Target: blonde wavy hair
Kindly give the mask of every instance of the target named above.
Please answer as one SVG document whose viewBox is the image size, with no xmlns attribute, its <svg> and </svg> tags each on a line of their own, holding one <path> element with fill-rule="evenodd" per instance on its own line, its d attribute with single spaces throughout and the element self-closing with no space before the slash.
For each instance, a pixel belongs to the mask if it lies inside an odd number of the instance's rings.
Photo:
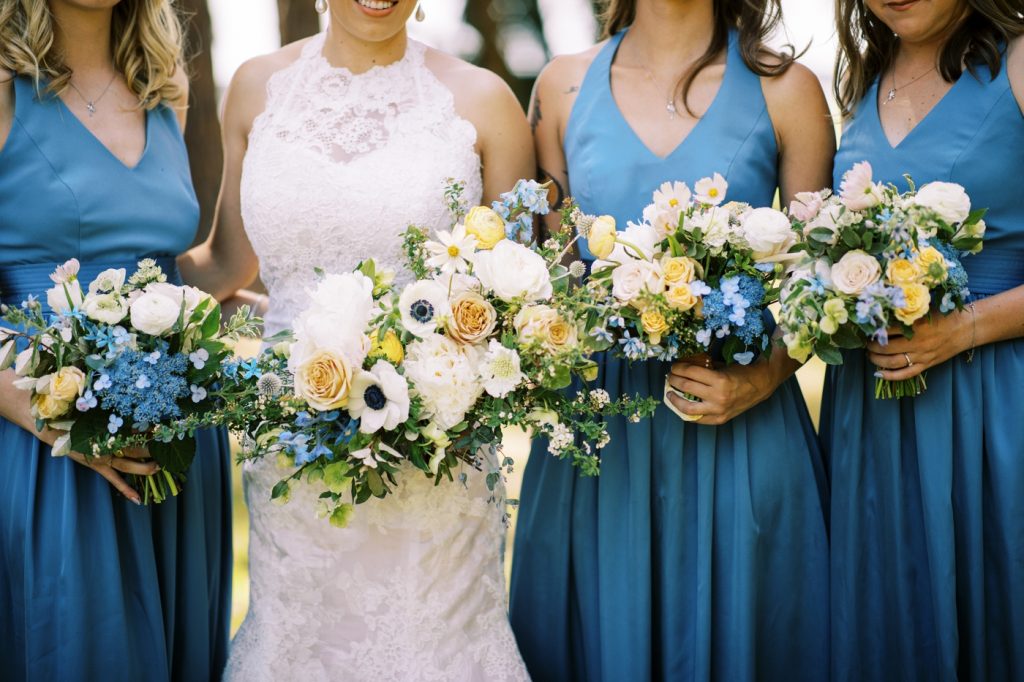
<svg viewBox="0 0 1024 682">
<path fill-rule="evenodd" d="M 122 0 L 113 9 L 111 36 L 115 67 L 124 78 L 130 90 L 138 97 L 141 108 L 152 109 L 164 102 L 176 102 L 184 95 L 182 88 L 172 80 L 177 70 L 183 67 L 183 37 L 182 28 L 172 0 Z M 56 44 L 53 18 L 47 0 L 0 0 L 0 68 L 33 79 L 38 91 L 47 82 L 46 91 L 56 95 L 62 95 L 69 86 L 72 74 Z"/>
</svg>

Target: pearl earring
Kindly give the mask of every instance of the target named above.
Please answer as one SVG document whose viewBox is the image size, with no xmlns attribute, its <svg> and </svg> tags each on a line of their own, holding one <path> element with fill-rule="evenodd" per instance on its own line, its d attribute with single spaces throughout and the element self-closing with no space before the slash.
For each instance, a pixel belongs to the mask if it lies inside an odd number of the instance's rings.
<svg viewBox="0 0 1024 682">
<path fill-rule="evenodd" d="M 316 12 L 321 15 L 325 14 L 328 10 L 327 0 L 315 0 L 314 7 Z"/>
<path fill-rule="evenodd" d="M 426 17 L 425 12 L 422 6 L 423 5 L 418 3 L 416 11 L 415 16 L 416 21 L 420 22 L 424 21 Z"/>
</svg>

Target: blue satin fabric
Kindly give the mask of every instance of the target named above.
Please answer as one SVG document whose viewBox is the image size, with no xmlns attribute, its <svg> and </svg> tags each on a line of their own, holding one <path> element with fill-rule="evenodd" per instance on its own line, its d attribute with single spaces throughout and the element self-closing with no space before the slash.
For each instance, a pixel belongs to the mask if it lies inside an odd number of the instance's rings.
<svg viewBox="0 0 1024 682">
<path fill-rule="evenodd" d="M 722 427 L 685 424 L 662 405 L 652 420 L 633 425 L 620 418 L 609 421 L 612 442 L 603 452 L 600 478 L 578 478 L 570 465 L 547 454 L 545 441 L 536 441 L 524 477 L 516 537 L 511 589 L 511 619 L 525 661 L 535 680 L 746 680 L 824 680 L 828 670 L 828 579 L 824 473 L 816 437 L 797 383 L 791 379 L 762 404 Z M 585 212 L 613 215 L 620 226 L 639 218 L 654 189 L 666 180 L 694 181 L 720 171 L 730 183 L 728 198 L 770 206 L 777 185 L 776 142 L 757 76 L 744 66 L 732 36 L 724 79 L 714 104 L 688 138 L 664 160 L 651 153 L 630 129 L 611 95 L 609 75 L 621 33 L 598 54 L 584 81 L 569 122 L 565 140 L 571 189 Z M 660 362 L 630 363 L 604 356 L 598 383 L 613 395 L 628 393 L 661 396 L 669 365 Z"/>
<path fill-rule="evenodd" d="M 828 371 L 821 433 L 828 452 L 832 489 L 832 588 L 834 679 L 839 680 L 1024 680 L 1024 459 L 1024 339 L 979 347 L 972 364 L 960 356 L 927 371 L 927 392 L 916 398 L 897 401 L 873 399 L 874 371 L 863 352 L 847 352 L 843 365 Z M 836 186 L 843 172 L 858 161 L 870 160 L 876 179 L 906 186 L 902 176 L 908 172 L 918 185 L 939 179 L 965 185 L 975 207 L 988 207 L 988 234 L 983 253 L 963 260 L 976 298 L 994 295 L 1024 284 L 1024 205 L 1016 188 L 1024 174 L 1024 120 L 1003 68 L 993 80 L 983 66 L 976 77 L 966 72 L 914 131 L 895 149 L 887 142 L 878 116 L 877 85 L 870 89 L 844 134 L 836 165 Z"/>
<path fill-rule="evenodd" d="M 102 477 L 66 458 L 56 458 L 31 434 L 0 418 L 0 657 L 3 679 L 74 680 L 217 680 L 226 659 L 230 609 L 231 543 L 229 444 L 223 431 L 203 432 L 184 492 L 159 506 L 138 507 L 121 497 Z M 171 281 L 180 281 L 172 256 L 186 249 L 194 237 L 198 214 L 182 138 L 173 112 L 162 106 L 148 113 L 146 152 L 138 165 L 130 170 L 108 152 L 56 98 L 38 98 L 29 79 L 15 79 L 16 119 L 0 157 L 0 299 L 15 306 L 31 294 L 44 301 L 53 267 L 73 256 L 82 260 L 81 277 L 86 283 L 107 266 L 132 270 L 140 257 L 157 257 Z"/>
</svg>

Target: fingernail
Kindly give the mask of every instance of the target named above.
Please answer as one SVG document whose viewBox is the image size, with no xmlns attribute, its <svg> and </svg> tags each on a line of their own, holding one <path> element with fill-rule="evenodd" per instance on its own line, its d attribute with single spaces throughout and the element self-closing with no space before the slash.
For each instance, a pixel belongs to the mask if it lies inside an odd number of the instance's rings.
<svg viewBox="0 0 1024 682">
<path fill-rule="evenodd" d="M 884 378 L 883 372 L 881 371 L 877 371 L 872 375 L 876 378 L 880 378 L 878 379 Z"/>
<path fill-rule="evenodd" d="M 141 499 L 137 497 L 129 497 L 128 499 L 136 505 L 141 507 Z"/>
</svg>

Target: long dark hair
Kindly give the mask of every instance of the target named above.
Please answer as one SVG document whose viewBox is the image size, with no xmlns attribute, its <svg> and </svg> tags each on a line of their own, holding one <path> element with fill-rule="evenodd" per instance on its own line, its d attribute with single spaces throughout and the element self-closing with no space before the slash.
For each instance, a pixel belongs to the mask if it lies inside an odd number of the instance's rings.
<svg viewBox="0 0 1024 682">
<path fill-rule="evenodd" d="M 892 66 L 900 39 L 865 7 L 864 0 L 835 0 L 837 29 L 840 48 L 835 70 L 834 91 L 844 116 L 849 116 L 877 78 Z M 1013 38 L 1024 33 L 1024 19 L 1021 0 L 965 0 L 968 13 L 955 29 L 943 47 L 939 61 L 939 72 L 947 82 L 956 82 L 966 69 L 977 77 L 976 67 L 986 65 L 993 79 L 1002 68 L 1003 50 Z"/>
<path fill-rule="evenodd" d="M 689 113 L 693 114 L 689 107 L 688 97 L 692 84 L 701 71 L 710 66 L 728 46 L 729 30 L 737 30 L 740 53 L 745 64 L 756 74 L 763 77 L 779 76 L 787 70 L 797 58 L 794 48 L 787 45 L 783 53 L 778 53 L 767 48 L 765 43 L 780 24 L 782 17 L 781 0 L 713 0 L 714 25 L 711 42 L 707 50 L 683 76 L 677 88 L 681 88 L 684 103 Z M 602 16 L 605 38 L 612 36 L 631 25 L 635 20 L 638 0 L 607 0 Z"/>
</svg>

